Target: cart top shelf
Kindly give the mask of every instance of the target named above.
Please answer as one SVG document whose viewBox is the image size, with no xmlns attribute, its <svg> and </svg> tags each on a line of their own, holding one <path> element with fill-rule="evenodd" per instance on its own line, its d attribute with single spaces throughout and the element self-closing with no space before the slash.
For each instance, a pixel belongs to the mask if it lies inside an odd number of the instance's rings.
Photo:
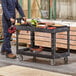
<svg viewBox="0 0 76 76">
<path fill-rule="evenodd" d="M 53 33 L 61 32 L 68 31 L 70 30 L 68 26 L 60 26 L 58 27 L 56 26 L 57 27 L 53 29 L 43 28 L 32 26 L 20 25 L 21 26 L 15 25 L 17 31 L 18 30 L 23 30 L 36 32 L 40 32 Z M 51 26 L 51 28 L 54 27 L 55 27 L 55 26 Z"/>
</svg>

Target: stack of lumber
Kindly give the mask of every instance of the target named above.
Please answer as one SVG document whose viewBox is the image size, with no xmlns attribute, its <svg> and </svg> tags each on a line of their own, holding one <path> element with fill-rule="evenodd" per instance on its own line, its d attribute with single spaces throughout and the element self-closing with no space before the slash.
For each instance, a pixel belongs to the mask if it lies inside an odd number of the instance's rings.
<svg viewBox="0 0 76 76">
<path fill-rule="evenodd" d="M 35 32 L 35 45 L 47 47 L 51 47 L 51 34 L 47 33 Z M 67 49 L 67 32 L 60 32 L 62 33 L 58 33 L 56 36 L 56 47 L 60 48 L 64 48 Z M 76 50 L 76 27 L 74 26 L 70 26 L 70 49 Z M 30 44 L 30 32 L 28 31 L 29 32 L 25 31 L 21 31 L 19 37 L 19 42 L 21 43 L 25 43 Z M 14 36 L 14 41 L 16 41 L 16 36 L 14 33 L 13 38 Z M 57 24 L 57 26 L 58 26 L 58 25 Z"/>
<path fill-rule="evenodd" d="M 0 75 L 3 76 L 17 76 L 15 75 L 20 76 L 47 76 L 45 75 L 50 76 L 72 76 L 70 75 L 62 74 L 54 72 L 45 71 L 43 70 L 35 69 L 24 67 L 12 65 L 13 66 L 9 66 L 0 68 Z"/>
<path fill-rule="evenodd" d="M 76 50 L 76 27 L 74 27 L 70 26 L 70 49 Z M 66 41 L 67 37 L 66 33 L 60 33 L 59 36 L 60 34 L 59 39 L 60 37 L 59 41 L 60 39 L 60 43 L 64 43 L 62 44 L 60 44 L 59 47 L 66 48 L 67 48 L 67 39 Z"/>
<path fill-rule="evenodd" d="M 30 44 L 30 32 L 28 31 L 29 32 L 25 31 L 20 31 L 19 40 L 18 38 L 20 44 L 21 43 L 25 43 Z M 16 34 L 15 33 L 11 36 L 13 37 L 13 41 L 16 42 Z"/>
</svg>

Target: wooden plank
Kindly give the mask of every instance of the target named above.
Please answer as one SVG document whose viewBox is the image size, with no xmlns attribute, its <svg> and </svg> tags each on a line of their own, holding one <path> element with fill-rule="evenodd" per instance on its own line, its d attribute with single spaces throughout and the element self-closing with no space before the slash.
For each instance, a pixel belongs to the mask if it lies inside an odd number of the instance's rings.
<svg viewBox="0 0 76 76">
<path fill-rule="evenodd" d="M 70 49 L 76 50 L 76 46 L 70 46 Z"/>
<path fill-rule="evenodd" d="M 50 37 L 52 35 L 49 33 L 45 33 L 39 32 L 35 32 L 35 36 L 41 36 Z"/>
<path fill-rule="evenodd" d="M 51 43 L 49 42 L 45 42 L 39 41 L 35 41 L 35 45 L 46 47 L 51 47 Z"/>
<path fill-rule="evenodd" d="M 30 39 L 30 36 L 28 35 L 19 35 L 19 38 L 26 39 Z"/>
<path fill-rule="evenodd" d="M 17 76 L 15 75 L 20 76 L 47 76 L 45 75 L 50 76 L 72 76 L 70 75 L 62 74 L 54 72 L 47 71 L 43 70 L 36 69 L 25 67 L 24 67 L 13 65 L 9 66 L 8 66 L 0 68 L 0 75 L 5 76 Z M 12 70 L 11 71 L 11 69 L 12 69 Z"/>
<path fill-rule="evenodd" d="M 76 36 L 76 31 L 70 31 L 70 35 L 72 35 Z M 59 33 L 59 35 L 62 34 L 67 35 L 67 32 L 63 32 Z"/>
<path fill-rule="evenodd" d="M 20 36 L 17 38 L 22 39 L 24 40 L 25 39 L 30 39 L 30 36 L 28 35 L 24 36 L 26 35 L 19 35 Z M 11 36 L 14 38 L 16 38 L 16 36 L 14 35 Z"/>
<path fill-rule="evenodd" d="M 63 44 L 59 44 L 55 45 L 59 48 L 62 48 L 67 49 L 67 45 Z M 70 49 L 76 50 L 76 46 L 74 46 L 70 45 Z"/>
<path fill-rule="evenodd" d="M 61 35 L 58 34 L 57 33 L 56 38 L 63 39 L 67 39 L 67 35 Z"/>
<path fill-rule="evenodd" d="M 62 43 L 67 45 L 67 40 L 60 39 L 56 39 L 57 44 L 58 43 Z M 70 40 L 70 45 L 76 45 L 76 41 L 74 41 Z"/>
<path fill-rule="evenodd" d="M 19 39 L 19 43 L 25 43 L 30 44 L 30 40 L 27 40 Z"/>
<path fill-rule="evenodd" d="M 70 30 L 72 30 L 76 31 L 76 27 L 70 27 Z"/>
<path fill-rule="evenodd" d="M 35 36 L 35 41 L 37 41 L 37 40 L 39 41 L 43 41 L 46 42 L 44 41 L 48 42 L 47 41 L 50 42 L 51 42 L 51 38 L 43 37 Z"/>
<path fill-rule="evenodd" d="M 67 45 L 61 44 L 57 44 L 56 47 L 60 48 L 64 48 L 67 49 Z"/>
<path fill-rule="evenodd" d="M 56 39 L 56 43 L 60 43 L 67 44 L 67 40 L 60 39 Z"/>
<path fill-rule="evenodd" d="M 63 39 L 67 39 L 67 35 L 56 35 L 56 38 Z M 70 36 L 70 40 L 76 40 L 76 36 Z"/>
<path fill-rule="evenodd" d="M 70 31 L 70 35 L 75 35 L 76 37 L 76 32 Z"/>
<path fill-rule="evenodd" d="M 70 40 L 76 40 L 76 36 L 70 36 Z"/>
<path fill-rule="evenodd" d="M 30 40 L 25 40 L 27 39 L 23 40 L 25 39 L 19 39 L 19 43 L 25 43 L 30 44 Z M 12 40 L 15 42 L 16 42 L 16 39 Z"/>
</svg>

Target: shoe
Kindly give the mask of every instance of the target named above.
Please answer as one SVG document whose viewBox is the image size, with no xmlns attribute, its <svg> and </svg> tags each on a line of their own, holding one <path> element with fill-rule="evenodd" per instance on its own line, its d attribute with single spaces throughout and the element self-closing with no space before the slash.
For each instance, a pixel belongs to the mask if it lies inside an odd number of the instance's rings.
<svg viewBox="0 0 76 76">
<path fill-rule="evenodd" d="M 10 54 L 6 54 L 6 57 L 12 59 L 16 59 L 16 55 L 15 55 L 11 53 Z"/>
<path fill-rule="evenodd" d="M 6 55 L 7 52 L 5 51 L 0 53 L 2 54 L 0 55 Z"/>
</svg>

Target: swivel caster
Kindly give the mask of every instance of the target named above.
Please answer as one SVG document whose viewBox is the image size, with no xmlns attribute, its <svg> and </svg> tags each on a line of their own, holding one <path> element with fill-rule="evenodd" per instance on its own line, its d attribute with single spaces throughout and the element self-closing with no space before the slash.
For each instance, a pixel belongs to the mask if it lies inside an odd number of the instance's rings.
<svg viewBox="0 0 76 76">
<path fill-rule="evenodd" d="M 65 57 L 64 60 L 65 64 L 68 64 L 68 57 Z"/>
<path fill-rule="evenodd" d="M 55 59 L 51 59 L 50 61 L 50 65 L 54 66 L 55 64 Z"/>
<path fill-rule="evenodd" d="M 36 62 L 36 56 L 33 56 L 33 62 Z"/>
<path fill-rule="evenodd" d="M 18 59 L 19 61 L 23 61 L 23 55 L 18 55 Z"/>
</svg>

